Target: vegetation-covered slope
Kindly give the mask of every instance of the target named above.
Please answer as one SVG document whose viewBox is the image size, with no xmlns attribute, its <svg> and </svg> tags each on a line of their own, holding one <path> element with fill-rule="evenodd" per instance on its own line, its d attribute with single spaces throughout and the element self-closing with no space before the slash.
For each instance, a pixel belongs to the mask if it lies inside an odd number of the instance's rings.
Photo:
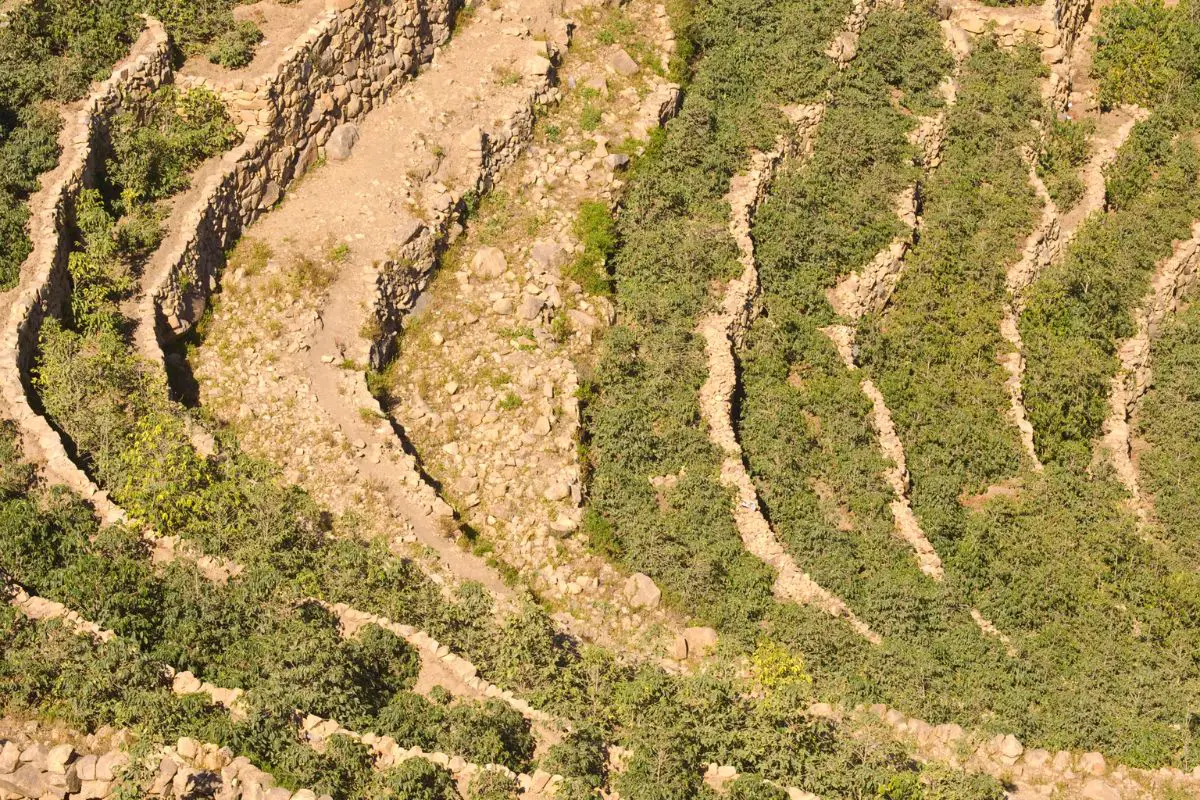
<svg viewBox="0 0 1200 800">
<path fill-rule="evenodd" d="M 102 642 L 0 605 L 0 714 L 60 721 L 86 732 L 107 724 L 131 729 L 146 747 L 184 735 L 229 746 L 294 788 L 309 787 L 336 798 L 455 799 L 450 773 L 419 759 L 379 770 L 368 740 L 310 735 L 306 713 L 462 760 L 564 776 L 558 797 L 581 800 L 603 789 L 636 800 L 780 799 L 786 786 L 832 798 L 999 800 L 1000 782 L 940 765 L 850 709 L 869 702 L 1048 750 L 1097 750 L 1132 767 L 1196 767 L 1200 676 L 1200 597 L 1194 517 L 1196 312 L 1189 310 L 1155 344 L 1155 384 L 1138 417 L 1141 468 L 1157 514 L 1144 526 L 1096 447 L 1120 348 L 1156 267 L 1200 214 L 1196 131 L 1195 6 L 1121 0 L 1101 20 L 1096 68 L 1103 101 L 1153 104 L 1107 173 L 1107 203 L 1033 284 L 1020 323 L 1028 360 L 1026 401 L 1044 471 L 1029 464 L 1010 416 L 1000 323 L 1007 299 L 1005 277 L 1041 210 L 1029 173 L 1038 168 L 1069 206 L 1089 124 L 1055 119 L 1040 94 L 1045 68 L 1033 42 L 1006 49 L 987 31 L 955 54 L 937 8 L 922 2 L 874 7 L 849 45 L 842 30 L 852 5 L 838 0 L 699 0 L 671 5 L 688 85 L 680 113 L 646 145 L 592 142 L 634 156 L 610 231 L 607 205 L 587 205 L 575 275 L 614 302 L 617 320 L 598 340 L 598 362 L 582 390 L 586 511 L 580 531 L 596 553 L 660 586 L 671 624 L 713 626 L 720 640 L 714 651 L 644 663 L 625 658 L 619 642 L 585 643 L 564 610 L 524 589 L 516 571 L 505 593 L 433 572 L 398 541 L 364 535 L 352 513 L 333 514 L 204 410 L 175 402 L 159 369 L 133 355 L 128 314 L 142 264 L 162 239 L 164 211 L 199 164 L 241 140 L 218 94 L 166 87 L 139 112 L 114 119 L 98 185 L 74 203 L 69 301 L 59 319 L 45 321 L 29 390 L 76 462 L 130 517 L 103 528 L 83 501 L 37 477 L 12 426 L 0 427 L 0 579 L 64 605 L 116 635 Z M 234 30 L 229 4 L 30 1 L 0 29 L 3 272 L 11 284 L 23 255 L 23 204 L 55 157 L 56 110 L 125 52 L 143 10 L 162 16 L 185 53 Z M 763 517 L 780 548 L 883 638 L 876 645 L 815 608 L 780 599 L 772 569 L 748 551 L 698 397 L 710 370 L 698 328 L 742 269 L 725 194 L 751 161 L 789 135 L 787 106 L 822 104 L 810 151 L 784 159 L 757 206 L 750 231 L 758 270 L 753 322 L 735 348 L 738 389 L 729 412 Z M 912 237 L 894 295 L 862 320 L 850 369 L 827 331 L 842 322 L 827 293 L 899 237 Z M 421 685 L 423 651 L 378 623 L 349 634 L 333 603 L 419 629 L 473 664 L 492 686 L 476 694 Z M 897 528 L 897 499 L 866 380 L 878 386 L 907 462 L 913 509 L 945 572 L 924 573 Z M 212 684 L 246 690 L 234 714 L 199 695 L 178 695 L 167 676 L 183 669 Z M 912 132 L 931 114 L 944 114 L 945 139 L 936 163 L 925 163 Z M 472 800 L 512 798 L 518 789 L 500 779 L 471 786 Z M 917 186 L 919 225 L 897 217 L 897 197 Z M 710 763 L 742 774 L 719 792 L 703 778 Z M 178 536 L 176 556 L 163 560 L 153 541 Z M 938 87 L 953 77 L 953 102 Z"/>
</svg>

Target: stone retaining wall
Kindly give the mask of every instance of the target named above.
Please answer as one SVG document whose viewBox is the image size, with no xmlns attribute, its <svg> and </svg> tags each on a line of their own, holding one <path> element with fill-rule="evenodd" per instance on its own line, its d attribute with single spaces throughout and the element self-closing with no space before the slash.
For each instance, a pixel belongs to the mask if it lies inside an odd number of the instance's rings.
<svg viewBox="0 0 1200 800">
<path fill-rule="evenodd" d="M 21 428 L 27 453 L 39 454 L 46 469 L 58 480 L 97 504 L 103 515 L 106 497 L 97 497 L 96 487 L 70 460 L 57 433 L 29 404 L 24 383 L 35 357 L 42 323 L 47 317 L 59 314 L 70 293 L 70 282 L 67 267 L 73 243 L 74 205 L 81 191 L 94 187 L 103 156 L 109 119 L 123 110 L 135 109 L 172 76 L 171 51 L 166 29 L 156 21 L 148 19 L 146 28 L 127 56 L 69 117 L 60 136 L 62 151 L 57 169 L 42 177 L 42 188 L 31 200 L 30 238 L 34 248 L 22 267 L 0 346 L 0 391 L 9 415 Z"/>
<path fill-rule="evenodd" d="M 360 741 L 372 751 L 375 769 L 387 769 L 415 757 L 447 769 L 464 791 L 483 772 L 496 772 L 516 781 L 524 800 L 536 800 L 554 793 L 565 778 L 539 769 L 531 773 L 516 773 L 500 764 L 474 764 L 459 756 L 440 752 L 426 752 L 419 746 L 406 748 L 390 736 L 358 732 L 345 728 L 334 720 L 301 713 L 300 733 L 314 748 L 321 749 L 330 737 L 339 735 Z M 105 793 L 82 797 L 77 781 L 65 772 L 46 768 L 45 763 L 32 768 L 13 760 L 14 769 L 6 771 L 11 751 L 0 751 L 0 800 L 55 797 L 60 800 L 101 800 L 108 796 L 111 785 L 104 787 Z M 34 620 L 60 620 L 76 632 L 106 642 L 116 638 L 115 634 L 85 619 L 62 603 L 31 595 L 11 583 L 0 572 L 0 595 L 5 590 L 11 594 L 7 602 L 16 610 Z M 227 710 L 236 721 L 246 712 L 241 702 L 246 693 L 243 689 L 221 687 L 198 678 L 191 671 L 177 672 L 167 665 L 172 691 L 176 696 L 203 695 L 214 704 Z M 162 795 L 170 785 L 177 799 L 190 796 L 188 778 L 198 772 L 168 765 L 164 761 L 149 794 Z M 244 795 L 255 800 L 316 800 L 311 793 L 293 795 L 277 788 L 274 795 L 265 794 L 271 788 L 265 773 L 259 773 L 263 780 L 260 793 Z M 231 750 L 223 749 L 226 759 L 217 765 L 218 769 L 230 764 L 250 763 L 245 758 L 233 759 Z M 227 800 L 240 796 L 236 794 L 220 795 Z M 43 790 L 37 794 L 25 793 L 36 788 Z M 179 784 L 177 774 L 183 774 L 183 784 Z"/>
<path fill-rule="evenodd" d="M 558 60 L 555 43 L 548 43 L 547 58 L 535 58 L 525 65 L 525 79 L 533 83 L 527 104 L 495 130 L 486 132 L 474 127 L 462 133 L 461 139 L 468 147 L 472 156 L 470 187 L 461 195 L 454 191 L 445 192 L 429 223 L 412 220 L 407 230 L 400 230 L 395 255 L 376 265 L 376 287 L 373 309 L 375 333 L 370 343 L 369 361 L 372 368 L 382 370 L 392 358 L 404 318 L 432 278 L 441 254 L 454 238 L 459 221 L 468 211 L 468 199 L 481 197 L 488 193 L 500 171 L 514 162 L 532 137 L 536 107 L 558 98 L 554 83 L 554 61 Z"/>
<path fill-rule="evenodd" d="M 1090 14 L 1093 4 L 1092 0 L 1056 0 L 1055 7 L 1055 22 L 1060 34 L 1059 39 L 1059 45 L 1070 52 Z"/>
<path fill-rule="evenodd" d="M 208 178 L 180 201 L 189 203 L 181 223 L 146 267 L 146 290 L 138 315 L 137 349 L 140 355 L 162 362 L 158 339 L 170 339 L 185 333 L 202 316 L 226 252 L 244 228 L 278 201 L 284 188 L 319 160 L 321 149 L 337 126 L 360 118 L 387 97 L 390 91 L 432 58 L 435 48 L 449 39 L 451 19 L 459 0 L 329 0 L 327 9 L 298 41 L 287 48 L 259 85 L 243 89 L 219 89 L 238 125 L 247 133 L 243 144 L 223 156 Z M 157 320 L 152 331 L 146 321 Z"/>
<path fill-rule="evenodd" d="M 187 798 L 218 797 L 228 800 L 243 798 L 259 800 L 330 800 L 327 795 L 319 799 L 311 790 L 292 791 L 276 787 L 274 777 L 255 767 L 247 757 L 235 757 L 229 749 L 184 738 L 173 747 L 163 747 L 135 764 L 128 753 L 118 747 L 99 745 L 98 739 L 110 738 L 115 740 L 128 738 L 119 734 L 113 737 L 86 736 L 79 751 L 71 743 L 55 744 L 33 741 L 0 740 L 0 800 L 49 800 L 103 800 L 130 795 L 130 789 L 139 790 L 139 796 L 170 796 L 179 800 Z"/>
</svg>

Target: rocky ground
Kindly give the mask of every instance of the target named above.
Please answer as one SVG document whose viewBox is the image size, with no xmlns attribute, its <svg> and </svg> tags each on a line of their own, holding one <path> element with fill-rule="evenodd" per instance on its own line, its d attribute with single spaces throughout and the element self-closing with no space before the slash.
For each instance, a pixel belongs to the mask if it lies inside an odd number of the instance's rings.
<svg viewBox="0 0 1200 800">
<path fill-rule="evenodd" d="M 395 399 L 385 419 L 364 378 L 372 332 L 369 312 L 380 259 L 387 259 L 399 228 L 444 216 L 454 195 L 475 203 L 460 168 L 472 155 L 463 129 L 518 131 L 529 62 L 544 46 L 537 33 L 558 25 L 546 4 L 531 1 L 475 8 L 456 38 L 423 74 L 361 126 L 345 157 L 337 151 L 249 232 L 231 264 L 204 342 L 192 357 L 201 405 L 237 428 L 246 447 L 284 464 L 285 472 L 366 533 L 389 535 L 398 547 L 420 543 L 435 550 L 446 580 L 479 579 L 501 597 L 509 594 L 490 563 L 571 613 L 563 623 L 595 641 L 638 639 L 632 651 L 649 657 L 683 645 L 662 633 L 670 623 L 657 611 L 658 591 L 646 578 L 621 576 L 570 536 L 580 522 L 581 484 L 577 459 L 579 363 L 588 360 L 594 335 L 611 321 L 612 305 L 568 277 L 586 250 L 577 221 L 584 202 L 602 217 L 623 183 L 621 173 L 653 127 L 673 111 L 679 94 L 666 77 L 673 42 L 664 8 L 647 4 L 575 10 L 575 37 L 549 98 L 562 100 L 542 110 L 533 141 L 472 212 L 465 233 L 451 222 L 447 238 L 458 239 L 404 326 L 398 357 L 386 378 L 370 387 Z M 451 544 L 455 528 L 447 500 L 477 535 L 469 553 Z M 415 447 L 420 463 L 403 450 L 405 438 Z"/>
</svg>

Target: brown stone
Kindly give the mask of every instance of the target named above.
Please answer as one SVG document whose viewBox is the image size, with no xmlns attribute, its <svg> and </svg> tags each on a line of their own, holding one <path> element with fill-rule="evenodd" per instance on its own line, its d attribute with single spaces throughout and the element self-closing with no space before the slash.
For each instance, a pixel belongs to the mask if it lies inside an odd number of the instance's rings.
<svg viewBox="0 0 1200 800">
<path fill-rule="evenodd" d="M 656 608 L 661 600 L 661 592 L 650 577 L 642 573 L 635 573 L 626 580 L 624 587 L 624 594 L 634 608 Z"/>
<path fill-rule="evenodd" d="M 14 742 L 8 741 L 0 749 L 0 774 L 6 774 L 14 772 L 20 762 L 20 749 Z"/>
<path fill-rule="evenodd" d="M 5 775 L 0 775 L 0 790 L 11 792 L 17 795 L 29 798 L 38 798 L 47 792 L 50 788 L 44 778 L 44 774 L 34 765 L 27 763 L 11 774 Z"/>
<path fill-rule="evenodd" d="M 683 632 L 683 636 L 687 641 L 689 657 L 702 657 L 717 646 L 718 636 L 716 631 L 709 627 L 688 627 Z"/>
<path fill-rule="evenodd" d="M 616 73 L 626 77 L 634 75 L 639 71 L 639 67 L 630 55 L 624 49 L 619 49 L 609 58 L 609 65 Z"/>
</svg>

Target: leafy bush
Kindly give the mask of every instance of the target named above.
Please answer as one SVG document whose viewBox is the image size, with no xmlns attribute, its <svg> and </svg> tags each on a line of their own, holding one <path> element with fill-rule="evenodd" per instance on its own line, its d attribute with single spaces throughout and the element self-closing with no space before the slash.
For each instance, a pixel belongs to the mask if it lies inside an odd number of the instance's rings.
<svg viewBox="0 0 1200 800">
<path fill-rule="evenodd" d="M 493 771 L 479 773 L 468 788 L 468 800 L 512 800 L 518 796 L 518 786 L 516 781 L 501 773 Z"/>
<path fill-rule="evenodd" d="M 603 787 L 607 768 L 607 760 L 602 732 L 597 727 L 584 725 L 566 735 L 562 741 L 552 746 L 538 765 L 547 772 L 577 779 L 591 788 Z"/>
<path fill-rule="evenodd" d="M 384 773 L 382 782 L 390 800 L 460 800 L 453 778 L 448 771 L 421 758 L 413 758 Z"/>
<path fill-rule="evenodd" d="M 1106 107 L 1128 102 L 1150 107 L 1178 95 L 1200 76 L 1200 17 L 1196 0 L 1188 0 L 1169 10 L 1161 0 L 1122 0 L 1106 8 L 1100 18 L 1095 40 L 1096 48 L 1093 71 L 1099 78 L 1101 104 Z"/>
<path fill-rule="evenodd" d="M 1047 190 L 1059 210 L 1065 212 L 1075 205 L 1082 198 L 1084 186 L 1078 171 L 1087 161 L 1089 153 L 1088 139 L 1094 130 L 1094 123 L 1048 117 L 1044 122 L 1041 146 L 1038 153 L 1037 172 L 1044 182 Z"/>
<path fill-rule="evenodd" d="M 247 66 L 252 62 L 256 46 L 263 40 L 264 36 L 260 29 L 251 21 L 242 21 L 215 39 L 209 51 L 208 57 L 211 62 L 229 69 L 239 69 Z"/>
<path fill-rule="evenodd" d="M 1197 308 L 1192 306 L 1167 323 L 1152 348 L 1154 379 L 1137 416 L 1135 436 L 1149 443 L 1138 461 L 1144 489 L 1153 500 L 1154 513 L 1160 525 L 1153 533 L 1156 537 L 1170 543 L 1172 551 L 1193 565 L 1200 564 L 1200 522 L 1193 511 L 1200 506 L 1200 432 L 1194 424 L 1200 392 L 1200 325 Z"/>
<path fill-rule="evenodd" d="M 58 159 L 57 133 L 61 122 L 45 101 L 67 103 L 84 95 L 90 82 L 105 77 L 112 65 L 126 54 L 143 24 L 140 15 L 145 12 L 164 21 L 174 40 L 187 53 L 227 31 L 241 31 L 233 35 L 250 36 L 248 31 L 236 28 L 230 9 L 236 0 L 22 0 L 7 12 L 6 24 L 0 27 L 0 273 L 0 288 L 14 285 L 20 265 L 30 250 L 25 228 L 28 216 L 25 204 L 36 187 L 37 176 L 51 168 Z M 206 120 L 219 118 L 210 106 L 197 108 Z"/>
<path fill-rule="evenodd" d="M 1108 384 L 1117 367 L 1116 348 L 1121 339 L 1134 333 L 1132 310 L 1146 292 L 1156 263 L 1170 254 L 1172 239 L 1186 237 L 1192 220 L 1200 215 L 1200 157 L 1191 141 L 1176 138 L 1177 127 L 1162 112 L 1137 125 L 1105 176 L 1112 212 L 1094 217 L 1084 224 L 1061 261 L 1045 271 L 1029 290 L 1026 308 L 1018 323 L 1026 346 L 1025 399 L 1041 459 L 1081 467 L 1091 458 L 1091 442 L 1098 433 L 1107 410 Z"/>
<path fill-rule="evenodd" d="M 218 96 L 201 86 L 181 93 L 174 86 L 165 86 L 157 91 L 148 106 L 135 113 L 127 111 L 114 119 L 111 126 L 111 156 L 106 164 L 106 177 L 112 188 L 108 193 L 114 200 L 118 214 L 130 214 L 136 206 L 162 200 L 188 187 L 190 172 L 204 160 L 233 146 L 241 139 Z"/>
<path fill-rule="evenodd" d="M 578 283 L 589 294 L 608 295 L 611 291 L 610 281 L 605 263 L 615 249 L 616 243 L 614 223 L 607 205 L 601 202 L 587 201 L 581 205 L 575 224 L 575 232 L 585 250 L 577 256 L 566 270 L 567 276 Z"/>
<path fill-rule="evenodd" d="M 765 782 L 760 776 L 752 774 L 741 775 L 729 786 L 728 797 L 732 800 L 785 800 L 788 795 L 783 789 Z"/>
<path fill-rule="evenodd" d="M 976 492 L 1020 468 L 1022 456 L 1015 430 L 1008 422 L 1007 374 L 995 358 L 1005 347 L 999 332 L 1006 266 L 1018 257 L 1021 240 L 1034 225 L 1036 203 L 1020 153 L 1032 141 L 1029 121 L 1042 113 L 1036 82 L 1042 68 L 1033 49 L 1023 48 L 1009 57 L 987 38 L 976 47 L 965 67 L 957 104 L 949 111 L 943 163 L 924 188 L 923 235 L 906 258 L 904 275 L 884 316 L 865 319 L 860 339 L 862 359 L 886 399 L 904 447 L 912 482 L 912 504 L 936 547 L 955 537 L 963 512 L 958 495 Z"/>
</svg>

